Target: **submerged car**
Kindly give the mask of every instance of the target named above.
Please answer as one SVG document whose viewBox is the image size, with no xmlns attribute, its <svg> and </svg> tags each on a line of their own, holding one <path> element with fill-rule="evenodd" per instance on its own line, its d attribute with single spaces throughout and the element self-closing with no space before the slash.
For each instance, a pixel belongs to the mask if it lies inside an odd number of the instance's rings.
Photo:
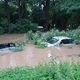
<svg viewBox="0 0 80 80">
<path fill-rule="evenodd" d="M 3 44 L 0 44 L 0 51 L 5 51 L 10 50 L 16 47 L 17 46 L 13 43 L 7 43 Z"/>
<path fill-rule="evenodd" d="M 54 37 L 53 37 L 46 42 L 45 44 L 47 47 L 51 47 L 62 44 L 64 45 L 75 44 L 75 41 L 72 39 L 68 37 L 62 36 L 56 36 Z"/>
</svg>

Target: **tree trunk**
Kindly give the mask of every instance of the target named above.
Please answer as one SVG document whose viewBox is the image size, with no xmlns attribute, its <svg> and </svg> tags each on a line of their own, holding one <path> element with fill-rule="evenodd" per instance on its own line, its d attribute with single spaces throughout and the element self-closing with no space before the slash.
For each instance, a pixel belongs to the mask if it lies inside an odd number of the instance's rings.
<svg viewBox="0 0 80 80">
<path fill-rule="evenodd" d="M 20 0 L 19 0 L 18 4 L 19 8 L 19 21 L 21 21 L 21 11 L 20 4 Z"/>
<path fill-rule="evenodd" d="M 55 24 L 54 28 L 58 28 L 57 23 L 57 16 L 58 15 L 54 14 L 54 18 L 55 16 L 54 20 Z M 53 1 L 53 4 L 55 8 L 55 1 Z M 52 22 L 52 24 L 53 24 L 53 23 Z"/>
<path fill-rule="evenodd" d="M 22 3 L 20 6 L 20 16 L 22 20 Z"/>
<path fill-rule="evenodd" d="M 8 27 L 9 33 L 11 33 L 10 26 L 10 20 L 9 13 L 8 4 L 8 0 L 5 0 L 6 9 L 8 22 Z"/>
<path fill-rule="evenodd" d="M 26 17 L 25 12 L 25 1 L 23 4 L 23 18 L 25 18 Z"/>
<path fill-rule="evenodd" d="M 57 18 L 55 13 L 55 27 L 58 28 L 57 23 Z"/>
<path fill-rule="evenodd" d="M 49 6 L 50 0 L 47 0 L 46 2 L 45 11 L 45 15 L 46 19 L 45 24 L 46 32 L 48 30 L 48 26 L 49 22 L 48 23 L 49 19 L 48 21 L 49 17 Z"/>
<path fill-rule="evenodd" d="M 65 19 L 64 15 L 62 15 L 62 30 L 65 30 L 66 26 Z"/>
</svg>

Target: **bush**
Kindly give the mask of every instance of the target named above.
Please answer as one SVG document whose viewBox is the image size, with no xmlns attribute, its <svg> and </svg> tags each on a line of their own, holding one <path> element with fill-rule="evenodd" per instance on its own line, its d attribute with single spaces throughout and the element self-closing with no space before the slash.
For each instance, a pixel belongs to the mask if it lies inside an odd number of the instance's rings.
<svg viewBox="0 0 80 80">
<path fill-rule="evenodd" d="M 43 38 L 46 38 L 47 40 L 55 36 L 66 36 L 71 38 L 75 40 L 76 44 L 80 44 L 80 29 L 72 30 L 71 30 L 67 32 L 64 31 L 60 32 L 59 31 L 59 30 L 52 29 L 49 33 L 44 36 Z"/>
<path fill-rule="evenodd" d="M 80 29 L 80 26 L 78 26 L 78 29 Z"/>
<path fill-rule="evenodd" d="M 0 35 L 4 34 L 4 30 L 0 25 Z"/>
<path fill-rule="evenodd" d="M 23 50 L 23 46 L 18 46 L 20 47 L 16 47 L 10 50 L 13 52 L 18 52 Z"/>
<path fill-rule="evenodd" d="M 80 61 L 79 61 L 76 63 L 74 63 L 74 60 L 70 65 L 70 62 L 64 61 L 60 61 L 58 65 L 54 60 L 52 56 L 51 57 L 52 59 L 48 64 L 44 62 L 43 63 L 39 63 L 36 67 L 35 65 L 35 68 L 29 66 L 19 67 L 18 66 L 14 68 L 11 67 L 6 69 L 0 69 L 0 79 L 3 80 L 80 80 Z M 57 58 L 56 56 L 55 58 Z"/>
<path fill-rule="evenodd" d="M 30 30 L 34 31 L 34 33 L 37 29 L 37 24 L 36 23 L 32 23 L 28 20 L 26 19 L 22 19 L 19 23 L 19 21 L 14 24 L 12 24 L 12 28 L 13 28 L 12 32 L 15 33 L 25 33 L 29 31 Z"/>
<path fill-rule="evenodd" d="M 0 23 L 3 29 L 4 29 L 4 33 L 8 33 L 8 22 L 7 18 L 1 19 L 1 22 Z"/>
<path fill-rule="evenodd" d="M 26 43 L 25 39 L 24 41 L 19 40 L 15 42 L 16 46 L 16 47 L 10 50 L 13 52 L 18 52 L 23 50 Z M 16 38 L 17 38 L 17 37 L 16 36 Z"/>
<path fill-rule="evenodd" d="M 42 35 L 40 31 L 36 31 L 36 33 L 35 35 L 31 29 L 30 31 L 29 31 L 25 34 L 26 36 L 26 42 L 28 43 L 30 41 L 34 42 L 32 43 L 36 45 L 38 44 L 38 39 L 41 38 Z"/>
<path fill-rule="evenodd" d="M 29 31 L 28 33 L 27 31 L 26 40 L 28 41 L 32 40 L 29 38 L 32 38 L 33 44 L 36 44 L 38 49 L 39 48 L 41 47 L 42 48 L 46 47 L 46 43 L 44 46 L 42 43 L 43 42 L 45 42 L 51 38 L 55 36 L 66 36 L 71 38 L 74 39 L 76 44 L 80 44 L 80 29 L 72 30 L 71 30 L 67 32 L 63 31 L 59 32 L 59 30 L 53 29 L 52 30 L 43 36 L 40 31 L 37 31 L 36 34 L 32 34 L 34 33 Z M 64 44 L 60 45 L 61 46 Z"/>
</svg>

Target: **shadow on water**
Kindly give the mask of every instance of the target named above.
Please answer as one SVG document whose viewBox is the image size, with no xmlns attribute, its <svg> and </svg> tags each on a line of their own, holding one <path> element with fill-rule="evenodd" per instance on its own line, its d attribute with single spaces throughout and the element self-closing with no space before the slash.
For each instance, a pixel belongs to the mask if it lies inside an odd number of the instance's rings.
<svg viewBox="0 0 80 80">
<path fill-rule="evenodd" d="M 72 48 L 67 48 L 69 47 L 68 45 L 61 47 L 49 47 L 48 49 L 48 47 L 44 49 L 40 49 L 36 48 L 36 45 L 30 44 L 26 44 L 26 46 L 25 46 L 23 51 L 17 52 L 6 51 L 0 52 L 0 68 L 7 68 L 11 66 L 13 67 L 18 66 L 25 66 L 27 64 L 29 66 L 31 66 L 32 64 L 33 67 L 37 65 L 39 61 L 42 62 L 43 62 L 43 60 L 48 63 L 51 59 L 50 57 L 51 57 L 53 53 L 55 56 L 59 56 L 60 57 L 55 60 L 58 64 L 59 62 L 59 60 L 63 59 L 61 60 L 66 60 L 71 62 L 72 57 L 74 57 L 75 62 L 77 62 L 80 58 L 80 45 L 71 45 Z M 11 33 L 11 35 L 7 34 L 8 35 L 4 35 L 0 36 L 0 43 L 9 42 L 13 42 L 19 39 L 24 40 L 25 40 L 24 34 L 19 34 L 15 35 L 17 34 L 12 35 Z M 12 38 L 16 37 L 15 38 L 15 39 Z M 6 40 L 4 39 L 7 38 Z"/>
</svg>

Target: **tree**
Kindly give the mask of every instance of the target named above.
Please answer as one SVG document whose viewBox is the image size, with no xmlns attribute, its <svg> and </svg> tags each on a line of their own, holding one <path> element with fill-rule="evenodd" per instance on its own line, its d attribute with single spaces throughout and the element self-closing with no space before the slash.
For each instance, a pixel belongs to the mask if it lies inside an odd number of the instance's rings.
<svg viewBox="0 0 80 80">
<path fill-rule="evenodd" d="M 46 30 L 47 31 L 49 27 L 49 8 L 50 0 L 34 0 L 34 3 L 33 8 L 34 8 L 32 12 L 32 17 L 36 17 L 33 19 L 38 19 L 35 21 L 37 21 L 39 25 L 44 25 L 44 26 Z M 42 7 L 43 5 L 43 9 Z M 43 14 L 42 15 L 42 13 L 43 13 Z M 45 16 L 44 17 L 44 15 L 45 15 Z"/>
<path fill-rule="evenodd" d="M 49 19 L 49 6 L 50 0 L 46 0 L 45 13 L 46 21 L 45 19 L 45 24 L 46 32 L 48 30 L 48 26 L 49 22 L 48 23 Z"/>
<path fill-rule="evenodd" d="M 9 33 L 11 33 L 10 26 L 10 20 L 9 13 L 8 4 L 8 0 L 5 0 L 6 10 L 8 22 L 8 25 Z"/>
<path fill-rule="evenodd" d="M 10 34 L 11 31 L 10 30 L 10 22 L 12 23 L 11 26 L 12 24 L 16 24 L 16 23 L 19 19 L 20 23 L 22 19 L 27 19 L 32 22 L 35 23 L 37 23 L 39 25 L 44 25 L 44 26 L 46 30 L 46 32 L 49 28 L 49 23 L 51 28 L 53 26 L 55 25 L 56 28 L 61 29 L 59 30 L 66 29 L 69 25 L 71 26 L 70 29 L 74 27 L 77 28 L 80 24 L 80 0 L 1 0 L 0 3 L 0 25 L 3 29 L 4 27 L 6 32 L 8 29 Z M 6 13 L 7 15 L 7 20 L 6 17 Z M 5 23 L 9 23 L 6 25 L 3 24 L 7 24 Z M 5 12 L 5 8 L 6 6 L 6 10 Z M 7 21 L 8 19 L 8 22 Z M 12 28 L 11 29 L 12 31 Z"/>
<path fill-rule="evenodd" d="M 21 21 L 21 7 L 20 0 L 18 0 L 18 4 L 19 12 L 19 21 Z"/>
</svg>

